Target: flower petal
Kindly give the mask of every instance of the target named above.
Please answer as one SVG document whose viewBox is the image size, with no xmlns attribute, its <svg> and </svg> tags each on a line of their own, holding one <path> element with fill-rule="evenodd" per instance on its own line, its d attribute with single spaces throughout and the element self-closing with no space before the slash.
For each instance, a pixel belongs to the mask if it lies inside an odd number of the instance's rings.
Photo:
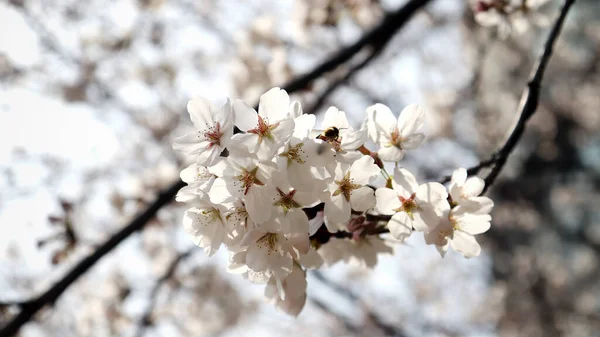
<svg viewBox="0 0 600 337">
<path fill-rule="evenodd" d="M 401 160 L 404 156 L 404 152 L 398 147 L 394 146 L 382 146 L 378 151 L 378 155 L 381 159 L 382 160 L 388 162 L 397 162 Z"/>
<path fill-rule="evenodd" d="M 390 135 L 396 127 L 397 121 L 395 117 L 389 108 L 382 104 L 378 103 L 367 108 L 367 127 L 369 139 L 375 143 L 381 146 L 388 143 L 389 139 L 383 135 Z"/>
<path fill-rule="evenodd" d="M 419 105 L 411 104 L 404 108 L 400 114 L 397 124 L 398 129 L 402 138 L 406 138 L 413 134 L 417 133 L 423 126 L 425 118 L 425 114 L 423 109 Z"/>
<path fill-rule="evenodd" d="M 200 98 L 195 98 L 189 101 L 187 105 L 187 109 L 191 119 L 195 127 L 199 130 L 203 130 L 214 125 L 211 110 L 211 105 L 209 101 L 204 98 Z"/>
<path fill-rule="evenodd" d="M 391 234 L 395 239 L 403 241 L 410 236 L 412 232 L 412 228 L 411 221 L 408 215 L 404 212 L 400 212 L 395 214 L 390 220 L 387 225 L 389 230 Z"/>
<path fill-rule="evenodd" d="M 378 166 L 374 164 L 374 159 L 369 156 L 362 156 L 361 158 L 354 162 L 350 168 L 350 176 L 353 181 L 353 183 L 361 185 L 367 185 L 372 180 L 377 177 L 381 170 Z"/>
<path fill-rule="evenodd" d="M 400 208 L 402 205 L 399 200 L 397 193 L 393 190 L 388 188 L 382 187 L 384 188 L 379 188 L 375 191 L 376 199 L 376 204 L 375 208 L 377 212 L 386 215 L 391 215 L 396 213 L 396 209 Z"/>
<path fill-rule="evenodd" d="M 345 112 L 340 110 L 332 105 L 325 113 L 322 123 L 322 129 L 326 129 L 330 127 L 334 126 L 340 129 L 350 128 Z"/>
<path fill-rule="evenodd" d="M 234 101 L 233 108 L 234 113 L 235 117 L 235 124 L 240 130 L 245 131 L 251 130 L 257 127 L 258 123 L 258 116 L 255 110 L 249 106 L 244 102 L 238 99 Z"/>
<path fill-rule="evenodd" d="M 350 203 L 353 209 L 359 212 L 363 212 L 373 208 L 376 203 L 374 192 L 371 188 L 364 186 L 363 187 L 353 190 L 350 195 Z"/>
<path fill-rule="evenodd" d="M 265 93 L 260 97 L 258 114 L 264 118 L 266 118 L 271 125 L 283 119 L 288 117 L 288 113 L 290 105 L 289 97 L 286 91 L 277 87 L 274 87 Z"/>
<path fill-rule="evenodd" d="M 461 231 L 455 231 L 451 240 L 450 239 L 450 244 L 453 249 L 459 252 L 464 256 L 468 258 L 479 256 L 481 251 L 481 247 L 480 246 L 474 237 L 468 234 Z"/>
<path fill-rule="evenodd" d="M 396 167 L 394 172 L 394 176 L 392 181 L 392 185 L 397 194 L 402 197 L 407 198 L 417 191 L 419 185 L 418 184 L 416 179 L 413 174 L 408 171 L 407 169 Z"/>
</svg>

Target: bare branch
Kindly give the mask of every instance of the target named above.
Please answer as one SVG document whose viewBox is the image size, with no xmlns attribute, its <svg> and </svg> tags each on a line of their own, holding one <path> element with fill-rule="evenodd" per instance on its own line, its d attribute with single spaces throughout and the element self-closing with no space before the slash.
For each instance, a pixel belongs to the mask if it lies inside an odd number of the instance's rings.
<svg viewBox="0 0 600 337">
<path fill-rule="evenodd" d="M 478 174 L 481 169 L 492 166 L 492 169 L 484 179 L 485 183 L 485 188 L 482 194 L 485 194 L 500 173 L 510 155 L 519 141 L 525 129 L 525 124 L 536 111 L 538 106 L 541 86 L 544 74 L 553 52 L 554 45 L 560 34 L 564 21 L 569 10 L 576 0 L 566 0 L 557 19 L 554 24 L 545 43 L 542 55 L 538 60 L 533 73 L 523 94 L 521 99 L 520 110 L 520 116 L 510 135 L 502 147 L 488 158 L 477 165 L 468 169 L 468 175 Z M 441 181 L 446 183 L 450 179 L 446 177 Z"/>
<path fill-rule="evenodd" d="M 144 314 L 141 318 L 138 324 L 138 328 L 135 336 L 141 337 L 148 326 L 152 325 L 152 315 L 156 304 L 158 293 L 161 288 L 166 282 L 172 278 L 181 262 L 190 256 L 193 252 L 198 251 L 197 247 L 194 247 L 186 251 L 178 254 L 172 261 L 169 265 L 165 272 L 157 281 L 152 290 L 150 294 L 150 302 Z"/>
</svg>

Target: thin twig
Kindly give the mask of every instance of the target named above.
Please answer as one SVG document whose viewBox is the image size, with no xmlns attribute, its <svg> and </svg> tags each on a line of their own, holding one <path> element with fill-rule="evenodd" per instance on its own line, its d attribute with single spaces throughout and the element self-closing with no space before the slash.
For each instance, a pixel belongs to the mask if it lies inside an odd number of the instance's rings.
<svg viewBox="0 0 600 337">
<path fill-rule="evenodd" d="M 489 188 L 495 181 L 524 132 L 526 123 L 537 110 L 543 77 L 553 52 L 554 45 L 559 36 L 568 11 L 575 2 L 575 0 L 566 0 L 562 8 L 559 16 L 555 22 L 545 43 L 542 55 L 538 60 L 533 73 L 522 96 L 519 110 L 521 111 L 519 118 L 510 135 L 502 147 L 494 153 L 486 160 L 479 163 L 478 165 L 468 169 L 468 175 L 478 174 L 481 169 L 492 166 L 491 170 L 484 179 L 485 183 L 485 187 L 482 194 L 485 194 Z M 449 181 L 447 176 L 441 182 Z"/>
<path fill-rule="evenodd" d="M 150 296 L 150 302 L 143 315 L 139 321 L 137 331 L 135 336 L 139 337 L 143 336 L 145 331 L 148 326 L 152 325 L 152 315 L 157 301 L 158 293 L 161 288 L 166 282 L 172 278 L 181 262 L 190 256 L 193 252 L 198 251 L 197 247 L 194 247 L 186 251 L 178 254 L 171 262 L 163 275 L 159 278 L 154 286 L 151 291 Z"/>
</svg>

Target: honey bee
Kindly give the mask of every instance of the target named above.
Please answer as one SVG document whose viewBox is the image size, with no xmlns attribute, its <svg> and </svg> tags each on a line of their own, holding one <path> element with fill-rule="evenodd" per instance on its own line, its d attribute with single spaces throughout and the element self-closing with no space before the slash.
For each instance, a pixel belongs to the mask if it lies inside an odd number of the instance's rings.
<svg viewBox="0 0 600 337">
<path fill-rule="evenodd" d="M 340 131 L 341 129 L 334 126 L 331 126 L 323 131 L 321 134 L 316 137 L 316 139 L 320 139 L 327 142 L 336 141 L 338 140 Z"/>
<path fill-rule="evenodd" d="M 340 143 L 339 135 L 341 130 L 346 128 L 339 128 L 332 126 L 323 131 L 323 132 L 316 137 L 316 139 L 320 139 L 324 142 L 319 147 L 317 153 L 322 154 L 325 150 L 327 146 L 327 143 L 331 145 L 337 151 L 339 151 Z"/>
</svg>

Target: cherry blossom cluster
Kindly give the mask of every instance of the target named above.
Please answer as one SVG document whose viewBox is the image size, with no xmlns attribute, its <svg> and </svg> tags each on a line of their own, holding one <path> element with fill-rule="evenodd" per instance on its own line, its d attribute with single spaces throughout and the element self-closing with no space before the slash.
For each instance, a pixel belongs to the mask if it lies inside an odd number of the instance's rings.
<svg viewBox="0 0 600 337">
<path fill-rule="evenodd" d="M 544 25 L 548 22 L 546 17 L 538 13 L 537 9 L 549 0 L 476 0 L 472 3 L 476 21 L 481 25 L 491 27 L 495 25 L 501 38 L 506 38 L 513 31 L 519 34 L 525 32 L 532 23 L 538 25 Z"/>
<path fill-rule="evenodd" d="M 409 105 L 396 118 L 389 108 L 379 103 L 366 109 L 366 117 L 360 128 L 356 129 L 351 126 L 344 112 L 332 106 L 326 111 L 319 130 L 315 130 L 316 116 L 303 113 L 300 102 L 292 101 L 283 89 L 273 88 L 261 96 L 257 112 L 241 100 L 228 101 L 218 109 L 201 97 L 189 101 L 187 109 L 196 130 L 177 139 L 173 148 L 195 157 L 195 162 L 181 172 L 181 177 L 188 185 L 180 190 L 175 200 L 189 204 L 183 220 L 184 229 L 210 257 L 224 245 L 230 255 L 229 271 L 241 274 L 250 281 L 266 284 L 265 296 L 287 313 L 297 315 L 302 309 L 306 300 L 306 270 L 343 261 L 355 261 L 370 267 L 376 265 L 378 253 L 392 253 L 390 241 L 403 241 L 415 232 L 423 232 L 427 244 L 435 245 L 443 257 L 449 246 L 467 257 L 480 255 L 480 247 L 474 236 L 489 230 L 493 203 L 489 198 L 480 196 L 484 186 L 483 181 L 476 177 L 467 178 L 466 169 L 455 170 L 448 188 L 437 182 L 419 184 L 413 174 L 398 165 L 407 150 L 416 149 L 423 141 L 424 110 L 416 105 Z M 385 180 L 385 187 L 376 188 L 371 185 L 379 175 Z M 384 162 L 396 163 L 392 175 L 387 172 Z M 369 140 L 380 148 L 371 152 L 364 145 Z M 328 240 L 317 240 L 324 233 Z"/>
</svg>

